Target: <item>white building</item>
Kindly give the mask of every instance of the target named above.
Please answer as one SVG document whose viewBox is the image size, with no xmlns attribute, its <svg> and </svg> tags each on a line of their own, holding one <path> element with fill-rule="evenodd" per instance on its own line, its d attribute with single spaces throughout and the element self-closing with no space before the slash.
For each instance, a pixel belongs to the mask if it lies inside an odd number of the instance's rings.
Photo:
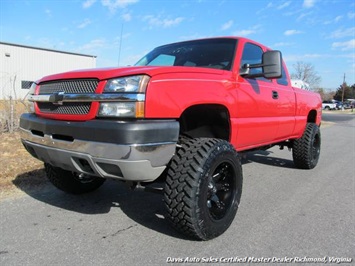
<svg viewBox="0 0 355 266">
<path fill-rule="evenodd" d="M 2 42 L 0 42 L 0 100 L 9 99 L 22 99 L 25 97 L 32 82 L 37 80 L 47 75 L 78 69 L 92 68 L 96 67 L 96 56 L 68 52 L 41 48 Z"/>
</svg>

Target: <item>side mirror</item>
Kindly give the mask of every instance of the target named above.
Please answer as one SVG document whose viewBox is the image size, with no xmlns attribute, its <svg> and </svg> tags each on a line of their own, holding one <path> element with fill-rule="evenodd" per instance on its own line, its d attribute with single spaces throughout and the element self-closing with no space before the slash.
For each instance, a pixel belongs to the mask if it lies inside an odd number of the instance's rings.
<svg viewBox="0 0 355 266">
<path fill-rule="evenodd" d="M 282 76 L 282 59 L 281 52 L 279 51 L 268 51 L 264 53 L 263 52 L 262 61 L 263 76 L 268 79 L 279 78 L 283 77 Z"/>
<path fill-rule="evenodd" d="M 262 63 L 260 64 L 245 64 L 241 70 L 240 71 L 240 75 L 244 77 L 249 78 L 263 77 L 268 79 L 281 78 L 282 76 L 282 56 L 280 51 L 275 50 L 273 51 L 267 51 L 262 54 Z M 262 73 L 250 74 L 250 69 L 252 69 L 253 68 L 262 68 Z"/>
</svg>

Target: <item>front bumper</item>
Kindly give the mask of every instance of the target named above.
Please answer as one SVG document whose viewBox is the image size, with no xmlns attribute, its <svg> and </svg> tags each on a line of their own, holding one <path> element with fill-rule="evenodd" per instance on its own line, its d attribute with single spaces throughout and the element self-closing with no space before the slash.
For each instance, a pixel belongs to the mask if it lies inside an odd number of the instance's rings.
<svg viewBox="0 0 355 266">
<path fill-rule="evenodd" d="M 174 120 L 146 120 L 126 122 L 121 122 L 109 120 L 94 120 L 82 122 L 72 122 L 44 119 L 32 114 L 23 114 L 20 119 L 21 139 L 28 152 L 33 156 L 46 163 L 71 171 L 108 178 L 116 178 L 129 181 L 145 182 L 154 181 L 163 172 L 171 158 L 174 154 L 179 132 L 179 123 Z"/>
</svg>

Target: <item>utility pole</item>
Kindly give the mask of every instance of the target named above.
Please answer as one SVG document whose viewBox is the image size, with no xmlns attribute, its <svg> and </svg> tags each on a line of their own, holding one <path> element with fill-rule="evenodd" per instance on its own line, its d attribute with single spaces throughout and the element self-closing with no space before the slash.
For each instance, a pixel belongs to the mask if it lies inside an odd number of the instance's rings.
<svg viewBox="0 0 355 266">
<path fill-rule="evenodd" d="M 342 111 L 344 111 L 344 105 L 343 107 L 344 99 L 345 89 L 346 85 L 345 80 L 345 72 L 344 74 L 342 88 Z"/>
</svg>

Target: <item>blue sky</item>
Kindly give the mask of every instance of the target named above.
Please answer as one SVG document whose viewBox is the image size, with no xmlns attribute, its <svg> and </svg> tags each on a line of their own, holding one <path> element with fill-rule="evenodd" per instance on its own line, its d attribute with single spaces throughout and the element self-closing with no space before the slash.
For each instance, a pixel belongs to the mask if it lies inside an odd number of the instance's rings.
<svg viewBox="0 0 355 266">
<path fill-rule="evenodd" d="M 132 65 L 146 53 L 158 45 L 190 39 L 218 36 L 243 36 L 260 42 L 274 49 L 281 50 L 290 72 L 294 72 L 293 65 L 298 61 L 314 64 L 316 72 L 322 77 L 321 88 L 335 90 L 341 84 L 345 72 L 347 84 L 351 85 L 355 83 L 355 0 L 228 0 L 82 0 L 0 0 L 0 41 L 93 55 L 97 55 L 97 67 Z"/>
</svg>

